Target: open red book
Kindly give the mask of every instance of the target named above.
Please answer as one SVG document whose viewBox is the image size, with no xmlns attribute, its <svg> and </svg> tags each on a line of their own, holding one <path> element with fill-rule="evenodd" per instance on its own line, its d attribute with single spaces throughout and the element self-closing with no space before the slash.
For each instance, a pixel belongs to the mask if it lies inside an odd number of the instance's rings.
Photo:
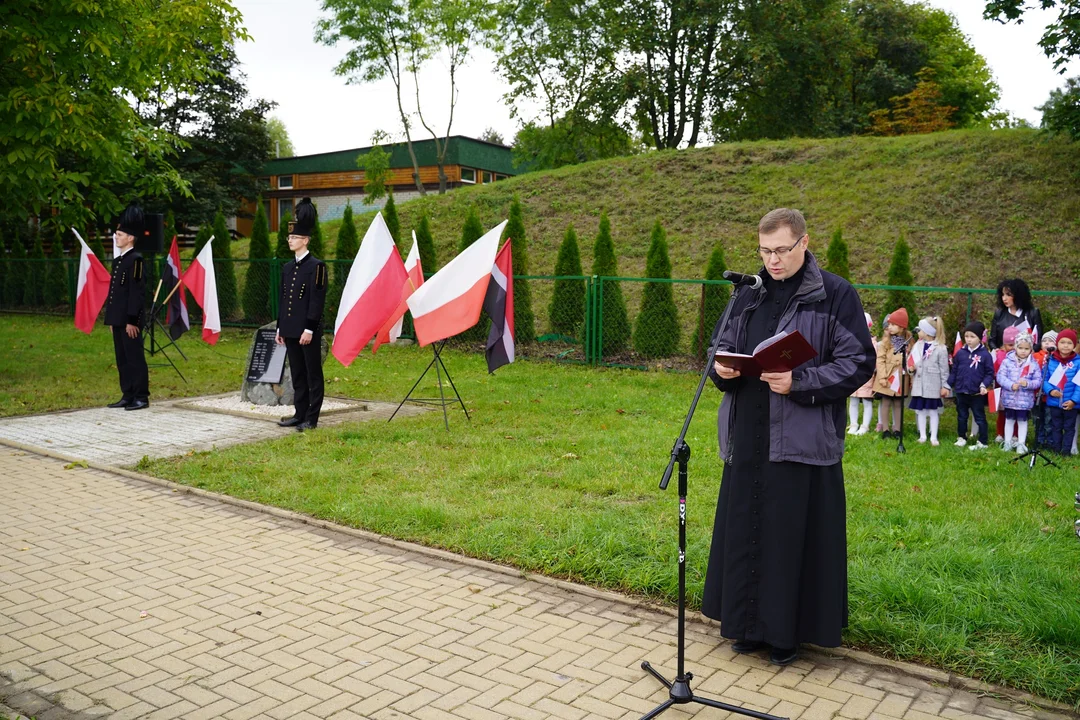
<svg viewBox="0 0 1080 720">
<path fill-rule="evenodd" d="M 728 367 L 739 370 L 744 377 L 758 377 L 763 372 L 784 372 L 793 369 L 817 356 L 817 352 L 797 330 L 790 333 L 782 332 L 761 342 L 754 350 L 753 355 L 720 351 L 715 354 L 716 361 Z"/>
</svg>

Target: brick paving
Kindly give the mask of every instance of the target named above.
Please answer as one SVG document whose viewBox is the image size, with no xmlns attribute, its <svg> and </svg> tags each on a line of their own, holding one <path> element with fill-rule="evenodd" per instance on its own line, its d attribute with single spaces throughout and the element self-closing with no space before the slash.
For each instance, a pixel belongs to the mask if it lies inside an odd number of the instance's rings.
<svg viewBox="0 0 1080 720">
<path fill-rule="evenodd" d="M 278 427 L 274 421 L 191 409 L 180 405 L 198 398 L 151 402 L 149 409 L 132 412 L 116 409 L 100 408 L 0 419 L 0 439 L 49 450 L 60 454 L 117 467 L 133 467 L 144 457 L 159 458 L 279 437 L 296 431 Z M 367 411 L 330 413 L 320 418 L 320 427 L 351 421 L 387 419 L 397 405 L 389 403 L 366 402 Z M 422 408 L 409 405 L 402 408 L 399 418 L 427 411 Z M 291 406 L 283 408 L 282 415 L 292 414 Z M 122 444 L 113 439 L 119 437 L 125 438 Z"/>
<path fill-rule="evenodd" d="M 106 471 L 65 467 L 61 461 L 2 447 L 0 460 L 0 705 L 45 720 L 87 718 L 366 719 L 534 720 L 603 720 L 639 717 L 666 698 L 666 692 L 638 667 L 644 658 L 671 676 L 676 653 L 674 618 L 617 596 L 544 581 L 407 545 L 311 525 Z M 884 667 L 814 653 L 781 670 L 758 656 L 736 656 L 713 628 L 692 620 L 688 625 L 687 661 L 697 693 L 798 720 L 1012 720 L 1066 717 L 915 678 Z M 672 708 L 662 718 L 725 718 L 728 713 L 695 705 Z"/>
</svg>

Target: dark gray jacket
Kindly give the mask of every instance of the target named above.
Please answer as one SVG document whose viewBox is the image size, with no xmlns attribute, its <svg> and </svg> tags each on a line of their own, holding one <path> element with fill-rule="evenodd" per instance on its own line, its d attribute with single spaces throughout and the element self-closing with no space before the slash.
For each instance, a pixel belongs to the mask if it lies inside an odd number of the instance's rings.
<svg viewBox="0 0 1080 720">
<path fill-rule="evenodd" d="M 793 371 L 792 391 L 787 395 L 770 393 L 770 443 L 769 460 L 773 462 L 795 462 L 825 466 L 840 462 L 844 451 L 845 413 L 847 398 L 870 378 L 875 371 L 876 353 L 866 323 L 860 298 L 850 283 L 836 275 L 821 270 L 813 254 L 807 251 L 802 283 L 780 320 L 777 332 L 798 330 L 819 354 Z M 756 291 L 744 288 L 732 300 L 729 323 L 720 342 L 720 350 L 748 352 L 753 349 L 743 347 L 749 313 L 763 301 L 766 291 L 764 287 Z M 720 453 L 725 462 L 731 462 L 733 449 L 729 441 L 735 421 L 735 397 L 744 382 L 762 382 L 756 378 L 739 378 L 729 381 L 721 380 L 713 368 L 712 377 L 717 387 L 725 392 L 718 418 Z M 721 329 L 719 321 L 712 337 Z"/>
</svg>

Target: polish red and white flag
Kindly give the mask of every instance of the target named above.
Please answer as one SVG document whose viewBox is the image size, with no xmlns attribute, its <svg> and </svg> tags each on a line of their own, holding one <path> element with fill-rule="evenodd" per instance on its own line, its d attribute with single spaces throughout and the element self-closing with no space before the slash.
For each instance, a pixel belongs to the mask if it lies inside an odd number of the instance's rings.
<svg viewBox="0 0 1080 720">
<path fill-rule="evenodd" d="M 987 396 L 988 400 L 988 411 L 996 414 L 999 410 L 1001 401 L 1001 396 L 1002 388 L 998 387 L 988 392 Z"/>
<path fill-rule="evenodd" d="M 1049 382 L 1050 385 L 1059 389 L 1064 389 L 1066 382 L 1066 365 L 1059 363 L 1057 367 L 1050 377 Z"/>
<path fill-rule="evenodd" d="M 74 323 L 76 328 L 87 334 L 91 333 L 101 310 L 108 297 L 110 281 L 110 273 L 90 249 L 76 229 L 72 228 L 81 246 L 80 261 L 78 272 Z"/>
<path fill-rule="evenodd" d="M 369 227 L 353 262 L 343 293 L 336 320 L 332 353 L 344 366 L 348 366 L 377 333 L 399 304 L 402 286 L 408 276 L 395 243 L 382 216 L 379 212 Z"/>
<path fill-rule="evenodd" d="M 181 279 L 182 284 L 190 293 L 203 312 L 203 321 L 202 340 L 214 346 L 220 337 L 221 325 L 215 271 L 212 252 L 213 236 L 211 236 L 197 256 L 189 265 Z"/>
<path fill-rule="evenodd" d="M 407 303 L 413 317 L 418 343 L 424 346 L 463 332 L 477 323 L 487 292 L 502 232 L 507 222 L 503 221 L 468 247 L 435 274 L 408 298 Z"/>
<path fill-rule="evenodd" d="M 403 325 L 404 314 L 408 309 L 407 300 L 424 282 L 423 271 L 415 231 L 412 234 L 413 244 L 405 262 L 406 278 L 402 286 L 399 304 L 377 333 L 373 346 L 373 354 L 383 344 L 392 343 L 400 337 Z"/>
<path fill-rule="evenodd" d="M 889 386 L 894 392 L 899 393 L 901 389 L 901 374 L 899 370 L 894 370 L 892 374 L 888 377 Z"/>
</svg>

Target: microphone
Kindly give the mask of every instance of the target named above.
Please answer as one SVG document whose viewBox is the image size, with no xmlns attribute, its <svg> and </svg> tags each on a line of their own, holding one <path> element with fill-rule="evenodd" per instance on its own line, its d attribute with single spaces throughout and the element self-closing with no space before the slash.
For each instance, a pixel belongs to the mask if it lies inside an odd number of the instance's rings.
<svg viewBox="0 0 1080 720">
<path fill-rule="evenodd" d="M 744 274 L 731 271 L 723 271 L 723 278 L 730 281 L 735 285 L 748 285 L 754 290 L 758 289 L 762 286 L 763 282 L 760 276 L 756 274 Z"/>
</svg>

